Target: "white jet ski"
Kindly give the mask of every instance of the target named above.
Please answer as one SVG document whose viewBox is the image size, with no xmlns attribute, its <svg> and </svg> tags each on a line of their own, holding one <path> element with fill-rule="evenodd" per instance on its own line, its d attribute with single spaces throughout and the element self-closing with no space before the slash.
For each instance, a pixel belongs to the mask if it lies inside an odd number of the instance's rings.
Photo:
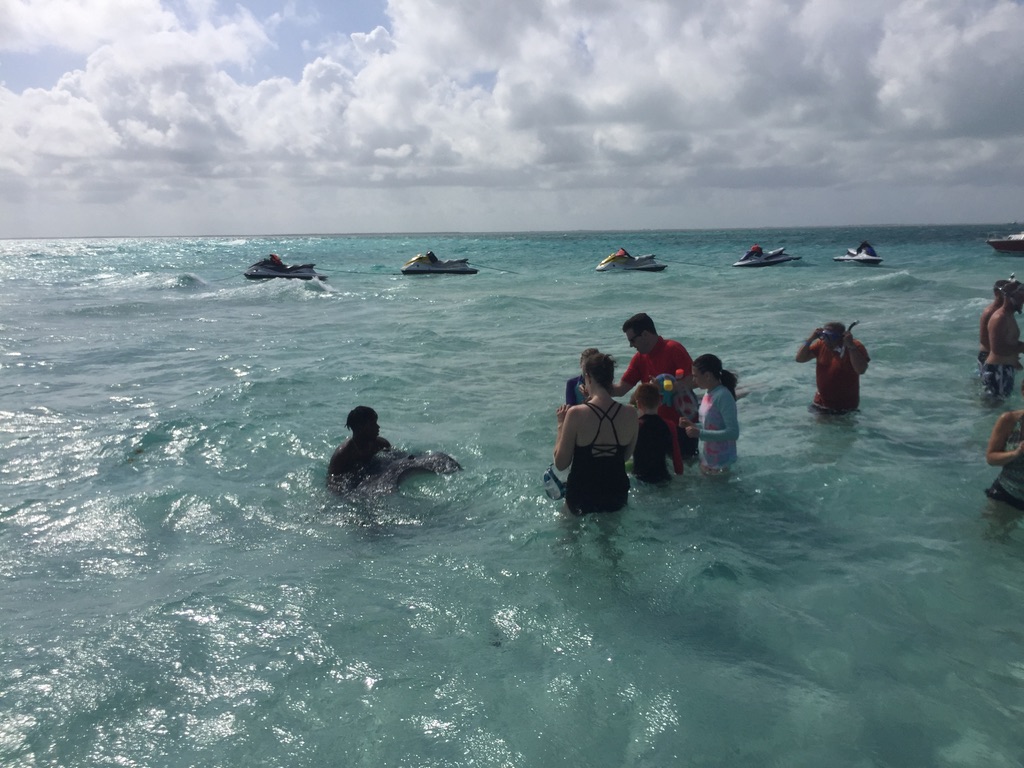
<svg viewBox="0 0 1024 768">
<path fill-rule="evenodd" d="M 293 265 L 289 266 L 277 261 L 267 258 L 252 265 L 243 273 L 246 278 L 252 280 L 263 280 L 279 278 L 287 279 L 316 280 L 327 281 L 327 276 L 317 273 L 314 269 L 314 264 Z"/>
<path fill-rule="evenodd" d="M 657 272 L 664 270 L 667 265 L 657 262 L 654 254 L 648 254 L 634 257 L 621 247 L 617 252 L 609 255 L 596 267 L 596 271 L 634 271 Z"/>
<path fill-rule="evenodd" d="M 424 254 L 419 254 L 405 263 L 401 269 L 402 274 L 410 275 L 427 274 L 457 274 L 462 275 L 477 274 L 478 270 L 468 265 L 468 259 L 438 260 L 431 250 Z"/>
<path fill-rule="evenodd" d="M 791 256 L 785 253 L 784 247 L 768 251 L 764 251 L 756 245 L 749 249 L 739 261 L 735 262 L 732 266 L 737 267 L 762 267 L 771 266 L 801 259 L 801 256 Z"/>
<path fill-rule="evenodd" d="M 852 249 L 848 249 L 845 255 L 834 257 L 834 261 L 841 262 L 849 262 L 872 265 L 880 264 L 882 260 L 871 245 L 865 241 L 856 250 Z"/>
</svg>

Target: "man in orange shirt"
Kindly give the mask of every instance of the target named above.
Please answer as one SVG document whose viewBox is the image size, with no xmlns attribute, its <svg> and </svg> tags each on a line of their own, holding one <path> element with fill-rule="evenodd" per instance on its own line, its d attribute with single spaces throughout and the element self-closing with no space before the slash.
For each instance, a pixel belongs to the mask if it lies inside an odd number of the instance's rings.
<svg viewBox="0 0 1024 768">
<path fill-rule="evenodd" d="M 870 358 L 864 345 L 853 338 L 851 331 L 840 322 L 830 322 L 815 330 L 801 346 L 795 358 L 799 364 L 815 359 L 817 391 L 812 404 L 813 408 L 823 413 L 840 414 L 856 410 L 859 406 L 859 377 L 866 372 Z"/>
</svg>

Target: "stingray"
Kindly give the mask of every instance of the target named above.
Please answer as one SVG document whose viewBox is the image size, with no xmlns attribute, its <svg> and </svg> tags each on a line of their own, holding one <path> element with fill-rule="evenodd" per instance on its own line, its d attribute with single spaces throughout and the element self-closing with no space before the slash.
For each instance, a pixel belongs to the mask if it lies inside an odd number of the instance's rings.
<svg viewBox="0 0 1024 768">
<path fill-rule="evenodd" d="M 328 477 L 328 486 L 332 491 L 372 496 L 394 493 L 403 481 L 412 475 L 428 473 L 440 475 L 454 473 L 462 469 L 461 465 L 448 454 L 441 452 L 430 452 L 419 454 L 406 454 L 390 452 L 377 455 L 368 466 L 359 472 L 335 478 Z"/>
</svg>

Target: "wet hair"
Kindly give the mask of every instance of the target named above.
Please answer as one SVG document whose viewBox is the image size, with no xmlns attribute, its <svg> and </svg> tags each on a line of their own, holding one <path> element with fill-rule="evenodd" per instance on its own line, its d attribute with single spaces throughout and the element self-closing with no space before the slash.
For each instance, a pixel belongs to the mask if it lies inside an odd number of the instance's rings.
<svg viewBox="0 0 1024 768">
<path fill-rule="evenodd" d="M 637 386 L 634 397 L 638 407 L 644 410 L 649 410 L 655 408 L 660 404 L 661 396 L 656 385 L 649 383 L 642 383 Z"/>
<path fill-rule="evenodd" d="M 732 372 L 724 369 L 722 361 L 716 356 L 712 354 L 703 354 L 693 361 L 693 367 L 704 373 L 710 374 L 720 381 L 730 392 L 736 398 L 736 386 L 739 378 Z"/>
<path fill-rule="evenodd" d="M 378 415 L 375 410 L 367 406 L 357 406 L 349 412 L 346 422 L 346 427 L 353 431 L 355 431 L 366 425 L 377 421 Z"/>
<path fill-rule="evenodd" d="M 631 329 L 635 335 L 639 335 L 646 331 L 652 332 L 650 333 L 657 335 L 654 322 L 646 313 L 637 313 L 625 321 L 622 327 L 622 331 L 626 332 Z"/>
<path fill-rule="evenodd" d="M 613 385 L 614 371 L 615 360 L 612 357 L 603 353 L 597 352 L 585 358 L 582 363 L 583 372 L 591 377 L 598 385 L 609 391 Z"/>
<path fill-rule="evenodd" d="M 587 357 L 595 354 L 599 354 L 599 350 L 596 348 L 586 348 L 581 354 L 580 361 L 581 369 Z"/>
<path fill-rule="evenodd" d="M 1016 279 L 1012 278 L 1004 281 L 998 281 L 993 289 L 1001 292 L 1004 296 L 1008 296 L 1020 289 L 1021 285 Z"/>
</svg>

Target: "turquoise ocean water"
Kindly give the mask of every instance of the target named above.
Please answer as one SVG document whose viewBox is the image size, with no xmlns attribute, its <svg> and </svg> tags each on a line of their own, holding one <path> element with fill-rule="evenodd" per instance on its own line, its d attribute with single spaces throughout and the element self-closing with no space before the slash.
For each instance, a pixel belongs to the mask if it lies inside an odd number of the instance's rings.
<svg viewBox="0 0 1024 768">
<path fill-rule="evenodd" d="M 994 281 L 1024 266 L 983 243 L 992 227 L 888 227 L 716 231 L 0 241 L 0 764 L 7 766 L 1018 766 L 1024 753 L 1024 617 L 1024 531 L 993 539 L 982 491 L 997 473 L 983 463 L 984 442 L 1002 408 L 983 403 L 974 370 L 978 319 Z M 729 479 L 705 479 L 693 469 L 666 488 L 635 487 L 626 511 L 598 518 L 566 519 L 539 484 L 553 447 L 556 407 L 583 348 L 595 345 L 625 365 L 631 355 L 620 324 L 640 310 L 696 355 L 715 352 L 741 381 L 739 463 Z M 446 450 L 464 465 L 457 475 L 413 477 L 389 498 L 344 499 L 324 489 L 325 461 L 347 434 L 344 416 L 358 403 L 378 410 L 383 434 L 403 450 Z M 809 414 L 815 371 L 792 358 L 812 328 L 832 319 L 851 322 L 872 356 L 858 415 L 830 421 Z M 315 262 L 329 283 L 247 282 L 240 272 L 272 250 L 291 263 Z M 470 277 L 402 277 L 400 264 L 429 247 L 442 258 L 469 258 L 481 271 Z M 620 246 L 670 264 L 661 274 L 600 274 L 593 266 Z M 797 263 L 755 271 L 729 267 L 753 241 L 803 257 Z M 831 261 L 866 237 L 886 260 L 877 269 Z"/>
</svg>

